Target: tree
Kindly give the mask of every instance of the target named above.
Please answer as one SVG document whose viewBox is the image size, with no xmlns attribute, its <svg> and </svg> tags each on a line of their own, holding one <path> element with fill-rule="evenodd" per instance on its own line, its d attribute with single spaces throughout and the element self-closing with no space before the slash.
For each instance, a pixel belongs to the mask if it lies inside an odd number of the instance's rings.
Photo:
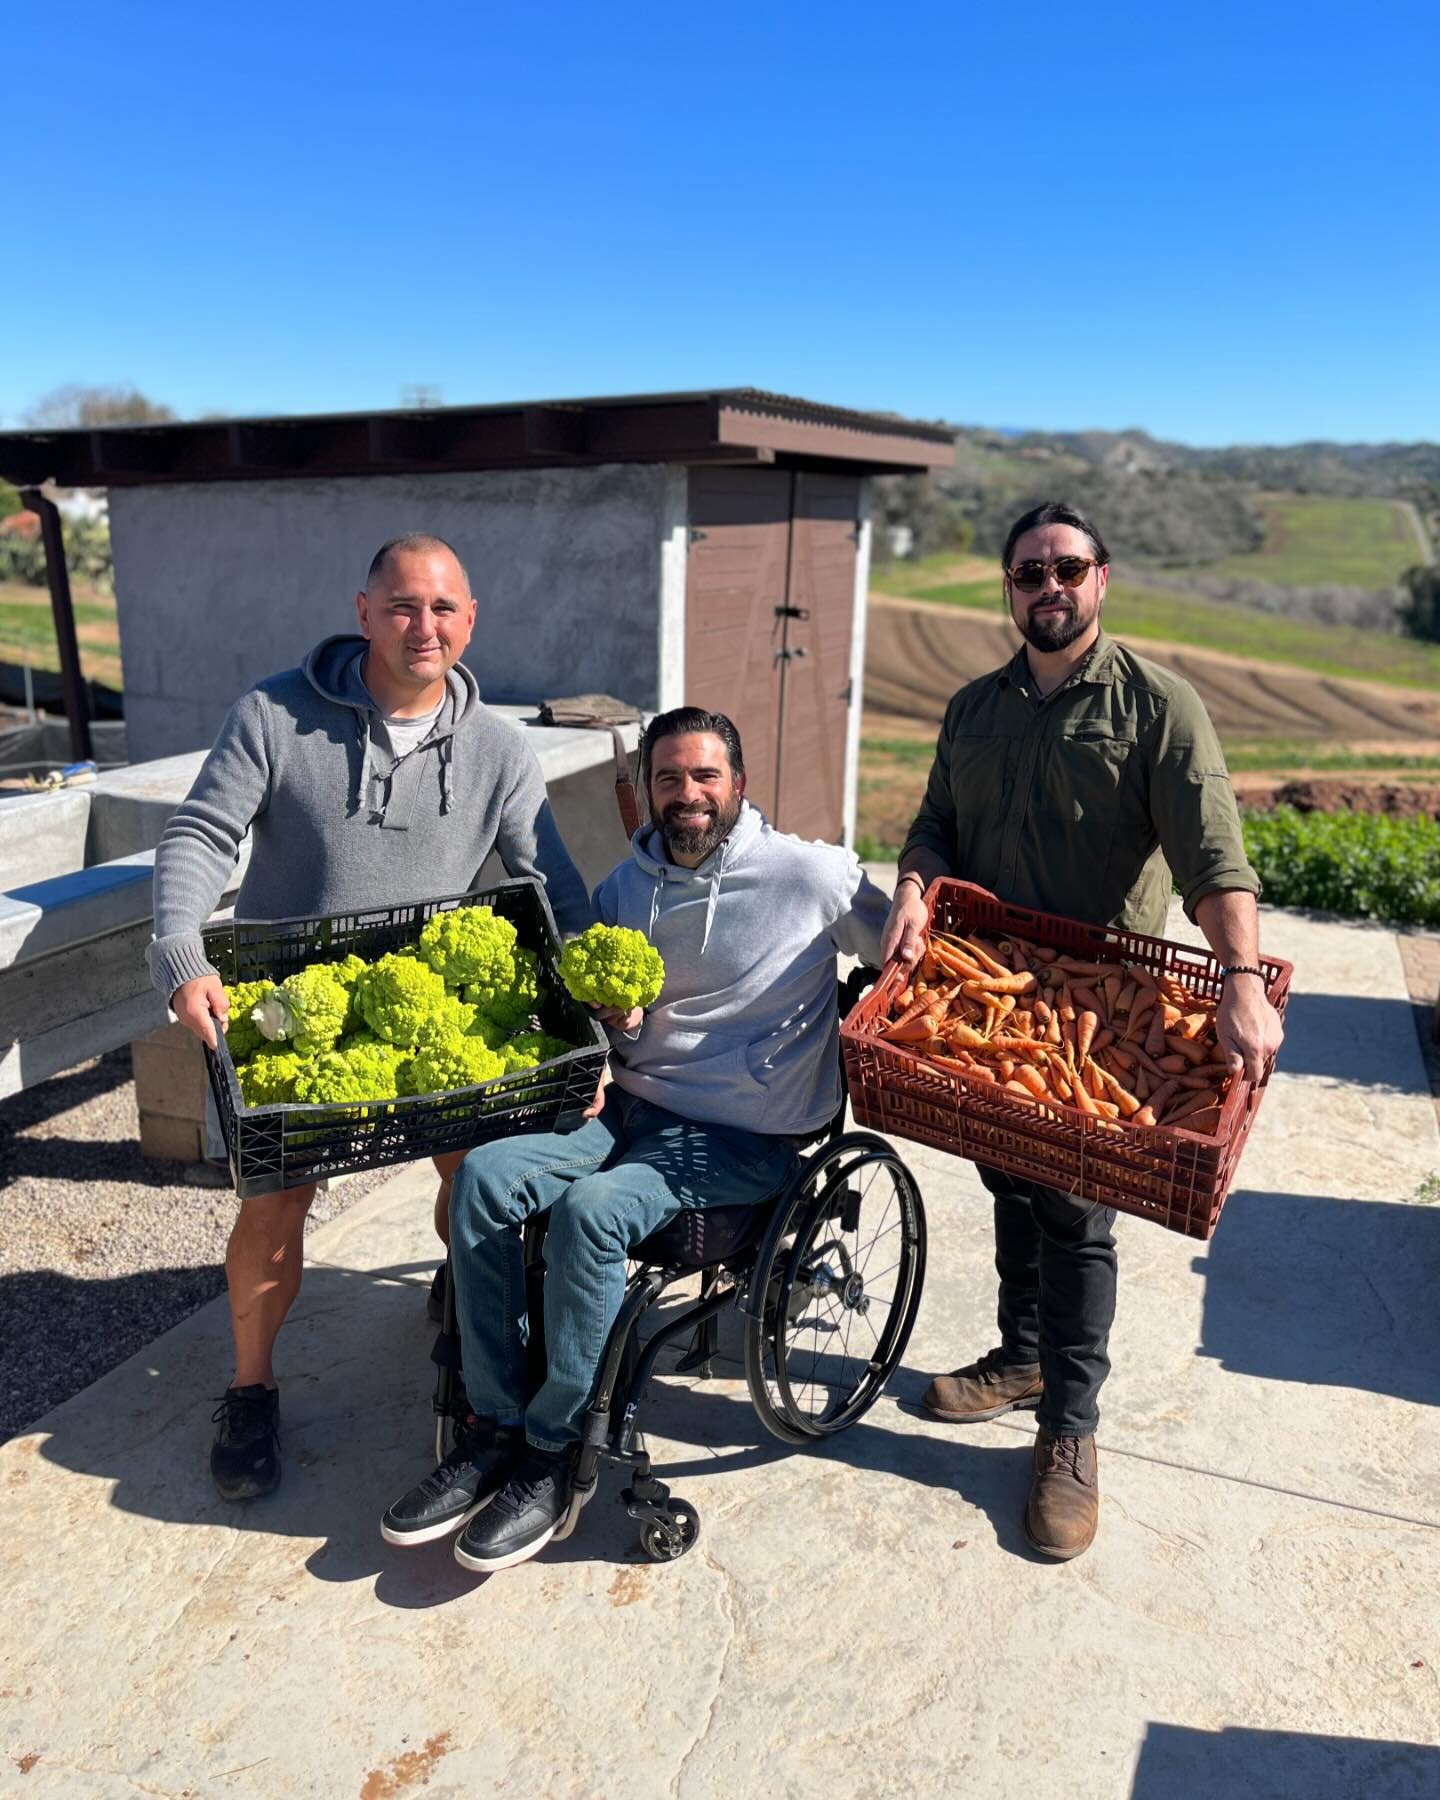
<svg viewBox="0 0 1440 1800">
<path fill-rule="evenodd" d="M 26 417 L 27 426 L 38 429 L 86 429 L 128 424 L 159 424 L 174 421 L 177 415 L 169 406 L 154 402 L 134 388 L 110 387 L 90 387 L 72 384 L 55 389 L 32 407 Z"/>
<path fill-rule="evenodd" d="M 1401 605 L 1400 615 L 1409 636 L 1440 643 L 1440 565 L 1417 565 L 1405 571 L 1401 579 L 1407 594 Z"/>
<path fill-rule="evenodd" d="M 22 510 L 22 504 L 18 490 L 0 478 L 0 519 L 11 516 Z"/>
</svg>

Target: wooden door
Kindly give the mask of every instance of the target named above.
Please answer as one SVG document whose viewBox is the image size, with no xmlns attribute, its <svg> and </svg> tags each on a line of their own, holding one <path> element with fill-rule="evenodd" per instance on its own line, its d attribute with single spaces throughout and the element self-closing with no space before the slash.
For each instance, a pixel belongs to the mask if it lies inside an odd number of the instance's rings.
<svg viewBox="0 0 1440 1800">
<path fill-rule="evenodd" d="M 772 819 L 778 828 L 805 838 L 839 842 L 843 829 L 845 755 L 850 704 L 850 671 L 860 494 L 859 478 L 801 472 L 795 478 L 781 683 L 777 797 Z"/>
<path fill-rule="evenodd" d="M 691 469 L 689 479 L 690 542 L 687 573 L 684 702 L 729 715 L 739 729 L 747 766 L 749 798 L 773 820 L 776 808 L 784 618 L 790 532 L 791 474 L 768 469 Z"/>
</svg>

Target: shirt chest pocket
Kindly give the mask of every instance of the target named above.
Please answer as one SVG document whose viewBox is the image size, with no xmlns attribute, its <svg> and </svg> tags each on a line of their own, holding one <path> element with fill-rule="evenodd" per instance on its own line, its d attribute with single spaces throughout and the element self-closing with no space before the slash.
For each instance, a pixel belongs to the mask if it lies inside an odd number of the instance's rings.
<svg viewBox="0 0 1440 1800">
<path fill-rule="evenodd" d="M 1053 740 L 1048 751 L 1050 766 L 1049 777 L 1040 787 L 1049 796 L 1051 813 L 1068 822 L 1115 826 L 1122 820 L 1134 799 L 1135 787 L 1130 774 L 1137 747 L 1135 741 L 1103 733 L 1080 732 Z"/>
<path fill-rule="evenodd" d="M 957 818 L 968 819 L 994 815 L 1007 802 L 1009 786 L 1008 772 L 1011 747 L 1010 739 L 990 734 L 957 735 L 951 740 L 949 762 L 949 787 Z"/>
</svg>

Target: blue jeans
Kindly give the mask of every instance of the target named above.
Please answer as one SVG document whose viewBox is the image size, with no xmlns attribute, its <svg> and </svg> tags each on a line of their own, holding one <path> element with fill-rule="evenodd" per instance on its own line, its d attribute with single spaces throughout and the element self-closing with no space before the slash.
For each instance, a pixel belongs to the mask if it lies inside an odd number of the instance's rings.
<svg viewBox="0 0 1440 1800">
<path fill-rule="evenodd" d="M 794 1172 L 799 1158 L 793 1139 L 692 1122 L 610 1086 L 602 1112 L 573 1131 L 516 1136 L 479 1147 L 468 1155 L 454 1178 L 450 1214 L 450 1250 L 467 1399 L 479 1417 L 522 1417 L 529 1443 L 558 1452 L 579 1439 L 608 1336 L 625 1294 L 627 1256 L 642 1240 L 687 1208 L 760 1203 L 778 1191 Z M 545 1245 L 544 1324 L 548 1376 L 533 1398 L 528 1395 L 528 1326 L 521 1228 L 528 1218 L 548 1209 L 551 1214 Z"/>
</svg>

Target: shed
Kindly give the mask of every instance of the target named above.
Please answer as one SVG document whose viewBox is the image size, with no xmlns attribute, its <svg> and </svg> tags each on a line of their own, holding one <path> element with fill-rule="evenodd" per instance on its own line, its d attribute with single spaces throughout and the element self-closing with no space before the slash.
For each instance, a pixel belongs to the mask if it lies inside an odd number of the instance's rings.
<svg viewBox="0 0 1440 1800">
<path fill-rule="evenodd" d="M 108 488 L 130 756 L 138 762 L 208 746 L 233 698 L 260 677 L 293 664 L 324 634 L 353 628 L 353 597 L 377 544 L 404 531 L 433 531 L 454 543 L 470 571 L 480 613 L 467 657 L 487 701 L 528 705 L 561 694 L 608 692 L 649 713 L 688 701 L 732 714 L 743 736 L 752 798 L 780 828 L 821 839 L 853 836 L 869 540 L 867 477 L 950 465 L 954 450 L 949 430 L 744 389 L 506 405 L 0 434 L 0 476 L 20 485 Z"/>
</svg>

